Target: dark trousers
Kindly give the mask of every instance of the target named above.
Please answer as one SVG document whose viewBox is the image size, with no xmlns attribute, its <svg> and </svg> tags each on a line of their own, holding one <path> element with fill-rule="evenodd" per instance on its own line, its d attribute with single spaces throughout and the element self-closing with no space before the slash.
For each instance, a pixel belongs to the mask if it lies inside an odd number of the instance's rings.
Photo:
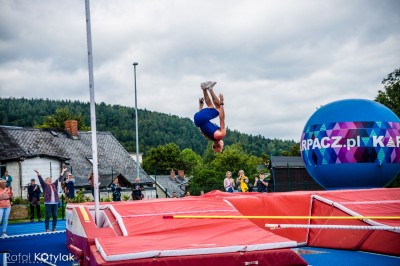
<svg viewBox="0 0 400 266">
<path fill-rule="evenodd" d="M 138 195 L 132 194 L 133 201 L 134 200 L 142 200 L 142 195 Z"/>
<path fill-rule="evenodd" d="M 30 205 L 30 220 L 33 221 L 34 219 L 34 211 L 36 205 L 36 211 L 38 220 L 41 220 L 41 218 L 40 203 L 38 202 L 31 202 Z"/>
<path fill-rule="evenodd" d="M 45 220 L 45 229 L 48 230 L 49 228 L 49 223 L 50 217 L 51 215 L 53 219 L 52 224 L 52 229 L 55 230 L 56 228 L 58 213 L 58 204 L 45 204 L 46 215 Z"/>
</svg>

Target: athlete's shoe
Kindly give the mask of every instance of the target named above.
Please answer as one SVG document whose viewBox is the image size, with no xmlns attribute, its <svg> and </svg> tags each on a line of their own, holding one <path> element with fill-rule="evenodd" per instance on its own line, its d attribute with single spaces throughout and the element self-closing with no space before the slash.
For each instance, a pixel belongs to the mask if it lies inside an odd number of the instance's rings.
<svg viewBox="0 0 400 266">
<path fill-rule="evenodd" d="M 216 84 L 218 82 L 210 82 L 206 87 L 206 89 L 210 90 L 213 89 L 213 88 Z"/>
<path fill-rule="evenodd" d="M 204 90 L 208 88 L 208 86 L 213 82 L 209 81 L 207 81 L 202 83 L 201 84 L 201 89 L 203 89 Z"/>
</svg>

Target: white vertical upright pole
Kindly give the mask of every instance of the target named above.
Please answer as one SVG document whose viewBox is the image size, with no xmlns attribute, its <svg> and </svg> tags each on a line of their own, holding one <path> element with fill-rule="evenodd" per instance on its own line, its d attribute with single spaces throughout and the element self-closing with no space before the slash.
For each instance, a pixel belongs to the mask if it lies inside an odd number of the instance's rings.
<svg viewBox="0 0 400 266">
<path fill-rule="evenodd" d="M 136 133 L 136 177 L 139 178 L 140 178 L 139 173 L 140 175 L 140 171 L 139 152 L 139 144 L 138 125 L 138 116 L 137 101 L 137 97 L 136 78 L 136 66 L 139 64 L 136 62 L 133 63 L 134 69 L 134 80 L 135 98 L 135 115 Z"/>
<path fill-rule="evenodd" d="M 96 225 L 100 224 L 99 223 L 99 194 L 98 171 L 98 165 L 97 142 L 97 135 L 96 120 L 95 103 L 94 86 L 93 67 L 92 46 L 91 35 L 90 12 L 90 5 L 89 0 L 85 0 L 86 18 L 87 40 L 88 59 L 89 77 L 90 101 L 91 126 L 92 146 L 93 173 L 94 189 L 95 218 Z"/>
</svg>

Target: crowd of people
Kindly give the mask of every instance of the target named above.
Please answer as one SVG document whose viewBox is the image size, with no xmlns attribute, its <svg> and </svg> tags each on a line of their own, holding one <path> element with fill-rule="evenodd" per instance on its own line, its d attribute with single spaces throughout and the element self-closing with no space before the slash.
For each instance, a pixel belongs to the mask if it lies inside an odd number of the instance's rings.
<svg viewBox="0 0 400 266">
<path fill-rule="evenodd" d="M 243 170 L 239 170 L 238 175 L 236 181 L 233 179 L 231 171 L 226 171 L 226 176 L 223 182 L 224 186 L 226 192 L 230 192 L 231 193 L 235 191 L 235 187 L 237 187 L 237 191 L 240 192 L 252 192 L 253 188 L 257 188 L 257 192 L 267 192 L 268 188 L 268 180 L 263 172 L 260 172 L 258 177 L 255 178 L 255 180 L 254 184 L 249 184 L 249 179 L 245 174 Z"/>
<path fill-rule="evenodd" d="M 58 211 L 60 200 L 60 192 L 65 193 L 67 203 L 71 203 L 74 202 L 75 194 L 75 179 L 71 172 L 67 172 L 67 168 L 62 168 L 60 175 L 53 183 L 52 177 L 42 177 L 38 170 L 34 170 L 38 178 L 32 178 L 26 188 L 27 190 L 27 199 L 29 203 L 29 218 L 30 222 L 34 222 L 36 213 L 37 222 L 42 222 L 41 201 L 42 196 L 45 209 L 44 220 L 45 232 L 56 231 L 58 215 Z M 11 211 L 13 194 L 12 191 L 12 176 L 9 175 L 7 170 L 6 170 L 0 180 L 0 223 L 2 225 L 1 237 L 7 237 L 6 232 Z M 142 200 L 144 197 L 143 193 L 144 187 L 139 178 L 136 178 L 132 188 L 132 200 Z M 121 201 L 121 186 L 119 185 L 118 178 L 115 178 L 111 185 L 112 197 L 112 201 Z M 91 173 L 88 178 L 92 189 L 92 195 L 94 196 L 93 174 Z M 52 220 L 51 225 L 50 220 Z"/>
<path fill-rule="evenodd" d="M 32 177 L 31 181 L 27 187 L 27 198 L 29 202 L 30 210 L 30 221 L 33 223 L 36 209 L 36 215 L 39 222 L 42 222 L 42 216 L 40 208 L 40 200 L 43 191 L 43 197 L 45 208 L 45 231 L 50 232 L 50 218 L 52 218 L 52 225 L 51 227 L 52 231 L 56 231 L 58 213 L 59 195 L 58 191 L 59 185 L 64 179 L 64 174 L 67 170 L 65 167 L 61 172 L 59 177 L 53 182 L 51 177 L 42 178 L 38 170 L 33 170 L 36 172 L 40 185 L 36 184 L 36 179 Z M 12 178 L 6 169 L 0 181 L 0 224 L 2 221 L 2 238 L 7 236 L 6 232 L 8 224 L 8 221 L 11 211 L 13 193 L 12 192 Z M 68 185 L 68 190 L 73 192 L 69 196 L 67 192 L 67 198 L 73 198 L 74 187 Z M 72 175 L 68 174 L 68 180 L 73 179 Z"/>
<path fill-rule="evenodd" d="M 141 200 L 145 197 L 144 196 L 143 192 L 144 188 L 143 184 L 140 182 L 140 178 L 136 178 L 131 188 L 131 194 L 132 200 Z M 118 177 L 114 178 L 113 182 L 110 187 L 111 187 L 112 197 L 112 201 L 121 201 L 121 195 L 122 190 Z"/>
</svg>

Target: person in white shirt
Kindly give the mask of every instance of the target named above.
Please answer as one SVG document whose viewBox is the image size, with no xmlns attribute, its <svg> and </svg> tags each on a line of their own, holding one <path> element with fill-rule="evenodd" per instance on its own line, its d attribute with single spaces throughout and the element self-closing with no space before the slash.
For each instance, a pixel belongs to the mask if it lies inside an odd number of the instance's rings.
<svg viewBox="0 0 400 266">
<path fill-rule="evenodd" d="M 225 191 L 228 192 L 234 192 L 234 181 L 232 177 L 232 173 L 229 171 L 227 171 L 226 174 L 226 178 L 224 179 L 224 183 Z"/>
</svg>

